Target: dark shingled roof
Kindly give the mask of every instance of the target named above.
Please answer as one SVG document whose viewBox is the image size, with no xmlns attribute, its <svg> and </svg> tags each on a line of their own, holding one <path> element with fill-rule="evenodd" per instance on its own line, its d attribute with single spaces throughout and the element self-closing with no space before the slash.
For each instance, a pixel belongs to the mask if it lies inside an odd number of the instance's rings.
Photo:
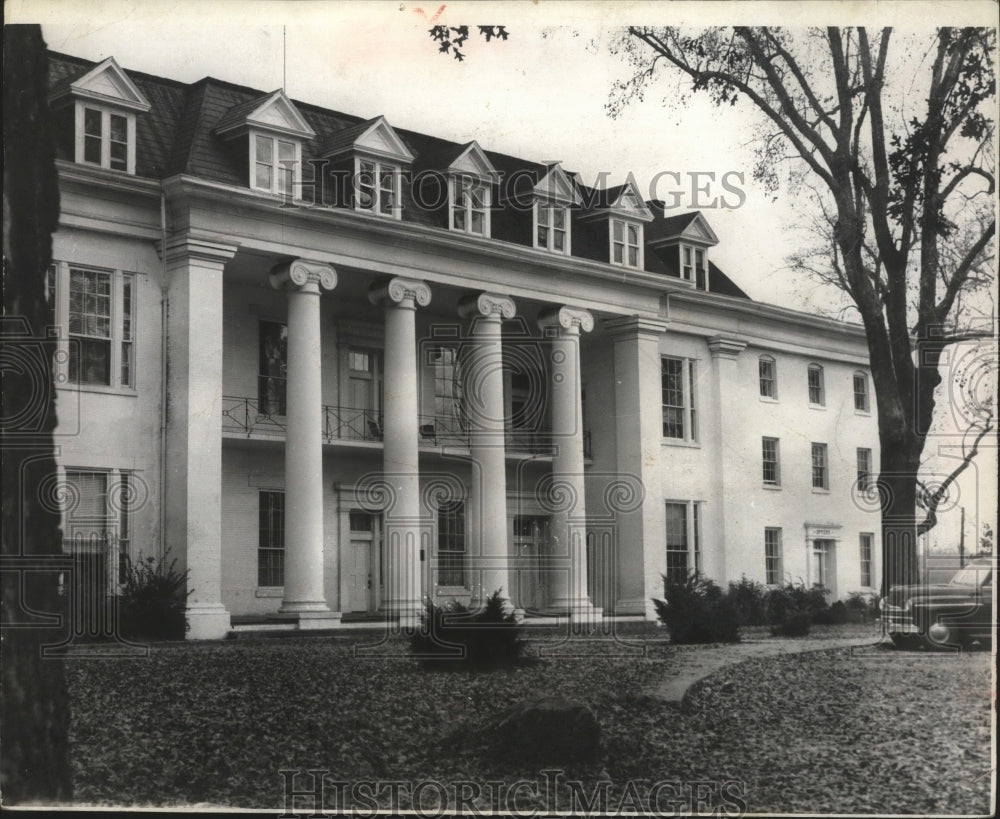
<svg viewBox="0 0 1000 819">
<path fill-rule="evenodd" d="M 244 142 L 217 137 L 215 130 L 236 124 L 272 94 L 208 77 L 189 84 L 125 69 L 128 75 L 151 104 L 150 112 L 136 116 L 136 176 L 159 179 L 182 173 L 234 186 L 247 186 L 249 170 Z M 546 174 L 550 165 L 484 149 L 484 153 L 500 174 L 501 181 L 516 177 L 517 186 L 501 185 L 502 196 L 494 196 L 494 237 L 532 247 L 531 207 L 511 207 L 510 197 L 515 194 L 523 204 L 530 203 L 530 191 Z M 295 100 L 291 101 L 317 136 L 302 142 L 303 178 L 308 181 L 310 164 L 332 153 L 348 149 L 377 118 L 364 119 Z M 606 262 L 608 258 L 607 224 L 602 220 L 579 218 L 594 211 L 612 206 L 625 188 L 624 184 L 601 190 L 582 184 L 576 174 L 567 171 L 584 204 L 572 209 L 572 256 Z M 394 129 L 415 158 L 412 169 L 415 174 L 423 170 L 446 170 L 471 142 L 460 143 L 404 129 Z M 49 88 L 52 95 L 67 87 L 99 63 L 49 51 Z M 447 227 L 447 206 L 427 207 L 414 201 L 414 192 L 404 183 L 402 192 L 403 220 L 440 228 Z M 678 234 L 698 212 L 666 217 L 661 202 L 647 202 L 655 218 L 644 227 L 647 240 Z M 677 279 L 678 273 L 669 256 L 646 245 L 645 270 Z M 710 285 L 712 292 L 743 298 L 750 298 L 728 277 L 710 261 Z M 323 187 L 323 204 L 339 207 L 350 206 L 328 168 Z M 61 127 L 73 127 L 67 120 Z"/>
</svg>

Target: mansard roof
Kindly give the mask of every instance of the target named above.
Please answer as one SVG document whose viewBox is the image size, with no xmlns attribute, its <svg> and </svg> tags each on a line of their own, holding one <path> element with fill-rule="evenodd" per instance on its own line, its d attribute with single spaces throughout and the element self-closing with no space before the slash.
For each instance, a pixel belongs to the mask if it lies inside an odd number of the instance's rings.
<svg viewBox="0 0 1000 819">
<path fill-rule="evenodd" d="M 614 212 L 632 182 L 607 188 L 588 187 L 576 174 L 552 162 L 538 162 L 490 150 L 471 141 L 461 143 L 389 125 L 384 117 L 363 118 L 284 97 L 301 119 L 302 160 L 306 165 L 349 150 L 367 135 L 395 135 L 393 147 L 401 158 L 411 157 L 413 171 L 429 168 L 445 173 L 462 155 L 476 156 L 476 162 L 488 162 L 503 181 L 517 175 L 518 189 L 500 185 L 500 195 L 494 198 L 493 238 L 532 246 L 531 205 L 545 179 L 556 173 L 560 191 L 569 180 L 574 195 L 572 253 L 576 257 L 607 261 L 605 220 L 593 219 L 598 211 Z M 148 113 L 136 118 L 136 175 L 157 180 L 183 173 L 232 186 L 247 186 L 247 152 L 219 134 L 268 103 L 279 101 L 279 92 L 268 93 L 207 76 L 191 84 L 129 70 L 122 72 L 149 104 Z M 646 238 L 645 270 L 679 278 L 668 257 L 649 244 L 684 229 L 677 220 L 686 219 L 689 226 L 698 213 L 667 217 L 654 203 L 645 203 L 633 187 L 637 202 L 643 206 Z M 103 64 L 49 51 L 49 96 L 65 93 L 71 85 Z M 402 187 L 403 220 L 439 228 L 447 228 L 447 211 L 418 206 L 408 185 Z M 712 292 L 749 298 L 710 261 L 710 285 Z M 520 207 L 506 207 L 515 193 Z M 72 159 L 64 146 L 60 158 Z M 323 204 L 344 206 L 331 200 Z"/>
</svg>

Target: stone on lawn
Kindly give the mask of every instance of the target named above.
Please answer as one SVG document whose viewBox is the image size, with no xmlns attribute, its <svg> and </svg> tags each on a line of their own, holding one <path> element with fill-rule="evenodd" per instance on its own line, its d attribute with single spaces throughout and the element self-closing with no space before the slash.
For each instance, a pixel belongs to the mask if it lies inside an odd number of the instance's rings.
<svg viewBox="0 0 1000 819">
<path fill-rule="evenodd" d="M 514 706 L 494 721 L 491 732 L 504 753 L 545 763 L 557 763 L 567 760 L 590 759 L 598 754 L 600 746 L 600 726 L 593 712 L 587 704 L 558 697 L 544 697 L 522 702 Z"/>
</svg>

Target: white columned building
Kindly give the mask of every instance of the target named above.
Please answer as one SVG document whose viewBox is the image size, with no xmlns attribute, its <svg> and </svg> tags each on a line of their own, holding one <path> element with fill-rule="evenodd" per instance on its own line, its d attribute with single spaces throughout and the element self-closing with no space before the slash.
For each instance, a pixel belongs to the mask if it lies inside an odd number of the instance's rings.
<svg viewBox="0 0 1000 819">
<path fill-rule="evenodd" d="M 383 480 L 386 488 L 387 504 L 384 513 L 385 547 L 387 576 L 383 606 L 388 613 L 397 615 L 399 627 L 408 628 L 418 624 L 422 604 L 421 571 L 422 524 L 419 470 L 418 367 L 415 322 L 416 306 L 426 307 L 431 301 L 431 290 L 425 282 L 397 277 L 373 286 L 369 292 L 370 302 L 384 306 L 385 315 L 385 349 L 383 413 Z"/>
<path fill-rule="evenodd" d="M 587 588 L 587 544 L 581 390 L 579 349 L 581 332 L 590 332 L 594 326 L 593 316 L 586 310 L 564 306 L 543 312 L 537 320 L 550 344 L 552 434 L 554 447 L 551 478 L 545 494 L 551 513 L 550 527 L 553 568 L 550 574 L 550 608 L 568 612 L 571 618 L 585 620 L 600 616 L 601 612 L 593 607 Z"/>
<path fill-rule="evenodd" d="M 502 321 L 514 317 L 516 309 L 513 301 L 505 296 L 484 292 L 464 299 L 459 304 L 459 315 L 470 321 L 470 341 L 462 362 L 464 407 L 469 425 L 471 462 L 470 515 L 472 521 L 473 545 L 478 551 L 471 564 L 472 603 L 477 606 L 496 590 L 500 590 L 516 606 L 510 584 L 507 527 L 505 441 L 505 415 L 503 373 Z"/>
<path fill-rule="evenodd" d="M 338 283 L 334 269 L 324 264 L 297 259 L 275 267 L 270 274 L 270 285 L 287 293 L 287 359 L 285 473 L 285 557 L 283 598 L 277 616 L 297 619 L 301 628 L 321 628 L 333 626 L 340 620 L 340 612 L 331 612 L 325 600 L 324 583 L 322 407 L 320 289 L 332 290 Z"/>
<path fill-rule="evenodd" d="M 223 322 L 223 269 L 239 248 L 235 245 L 201 240 L 182 235 L 168 242 L 165 251 L 169 304 L 167 397 L 168 401 L 166 515 L 166 541 L 184 557 L 188 576 L 187 619 L 190 639 L 212 639 L 224 637 L 230 627 L 230 616 L 222 601 L 221 550 L 222 443 L 219 432 L 218 409 L 222 402 Z"/>
</svg>

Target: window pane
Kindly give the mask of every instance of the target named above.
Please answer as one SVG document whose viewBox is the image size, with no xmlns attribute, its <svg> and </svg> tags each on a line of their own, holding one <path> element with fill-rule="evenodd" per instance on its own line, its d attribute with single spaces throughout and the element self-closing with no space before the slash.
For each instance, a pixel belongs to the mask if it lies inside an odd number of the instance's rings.
<svg viewBox="0 0 1000 819">
<path fill-rule="evenodd" d="M 84 134 L 101 138 L 102 136 L 102 114 L 99 110 L 88 108 L 84 108 Z"/>
<path fill-rule="evenodd" d="M 280 161 L 294 161 L 295 157 L 295 143 L 284 141 L 279 141 L 278 146 L 279 152 L 278 157 Z"/>
<path fill-rule="evenodd" d="M 539 224 L 536 240 L 536 245 L 541 248 L 548 249 L 548 228 L 541 224 Z"/>
<path fill-rule="evenodd" d="M 258 571 L 258 586 L 283 586 L 284 540 L 284 517 L 285 497 L 283 492 L 275 491 L 259 491 Z"/>
<path fill-rule="evenodd" d="M 465 560 L 465 534 L 464 501 L 441 503 L 438 512 L 438 554 L 437 558 L 438 574 L 438 584 L 445 586 L 460 586 L 465 584 L 464 564 Z"/>
<path fill-rule="evenodd" d="M 125 143 L 127 140 L 127 119 L 121 115 L 111 114 L 109 118 L 110 132 L 110 140 Z"/>
<path fill-rule="evenodd" d="M 553 240 L 553 245 L 555 250 L 560 251 L 565 251 L 565 232 L 561 230 L 554 231 Z"/>
<path fill-rule="evenodd" d="M 629 246 L 628 251 L 628 264 L 631 266 L 638 266 L 638 252 L 635 247 Z"/>
<path fill-rule="evenodd" d="M 623 259 L 623 246 L 620 244 L 614 244 L 614 253 L 613 258 L 616 263 L 621 263 Z"/>
<path fill-rule="evenodd" d="M 551 208 L 553 219 L 552 224 L 558 228 L 563 228 L 565 225 L 565 209 L 560 207 Z"/>
<path fill-rule="evenodd" d="M 764 397 L 768 397 L 772 398 L 776 397 L 774 366 L 774 362 L 769 359 L 759 359 L 759 373 L 760 395 Z"/>
<path fill-rule="evenodd" d="M 478 210 L 474 210 L 471 215 L 471 232 L 478 234 L 482 234 L 484 231 L 484 221 L 482 212 Z"/>
<path fill-rule="evenodd" d="M 270 191 L 272 187 L 273 169 L 270 165 L 264 164 L 256 164 L 255 188 Z"/>
<path fill-rule="evenodd" d="M 110 146 L 110 152 L 109 161 L 111 169 L 120 170 L 127 170 L 127 145 L 123 143 L 111 142 Z"/>
<path fill-rule="evenodd" d="M 622 241 L 624 236 L 624 223 L 620 221 L 615 220 L 613 223 L 613 236 L 616 241 Z"/>
<path fill-rule="evenodd" d="M 260 344 L 259 349 L 258 406 L 258 412 L 264 415 L 285 415 L 287 364 L 287 325 L 275 322 L 261 322 L 259 329 Z"/>
<path fill-rule="evenodd" d="M 273 164 L 273 140 L 269 137 L 257 136 L 255 141 L 256 161 L 260 163 Z"/>
<path fill-rule="evenodd" d="M 666 503 L 666 538 L 667 576 L 669 580 L 681 581 L 686 580 L 688 573 L 687 503 Z"/>
<path fill-rule="evenodd" d="M 638 228 L 633 225 L 628 225 L 628 243 L 631 245 L 638 245 Z"/>
<path fill-rule="evenodd" d="M 86 136 L 84 142 L 84 161 L 90 163 L 101 164 L 101 141 L 100 137 Z"/>
</svg>

